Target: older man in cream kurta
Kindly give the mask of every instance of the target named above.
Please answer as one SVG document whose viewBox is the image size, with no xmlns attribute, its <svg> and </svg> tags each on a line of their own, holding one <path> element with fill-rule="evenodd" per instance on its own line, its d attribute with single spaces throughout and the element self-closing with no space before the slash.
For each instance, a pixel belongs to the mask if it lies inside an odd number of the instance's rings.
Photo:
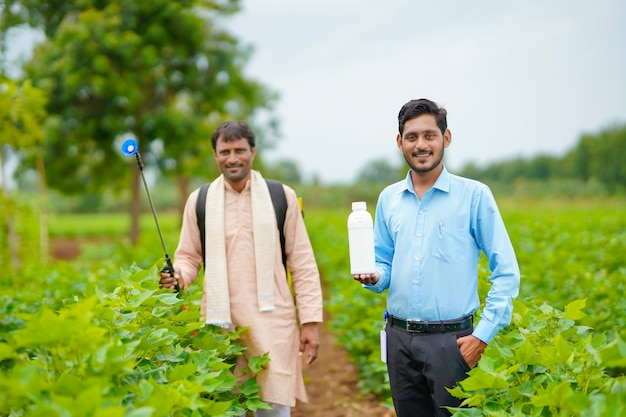
<svg viewBox="0 0 626 417">
<path fill-rule="evenodd" d="M 257 356 L 269 352 L 270 363 L 268 369 L 261 371 L 257 378 L 264 401 L 294 407 L 297 399 L 303 402 L 308 401 L 303 381 L 298 323 L 319 323 L 323 321 L 323 304 L 319 274 L 310 242 L 302 217 L 294 190 L 283 184 L 288 204 L 284 227 L 285 247 L 296 296 L 295 306 L 282 261 L 278 229 L 274 227 L 274 240 L 273 311 L 260 311 L 257 290 L 253 214 L 251 194 L 251 183 L 261 177 L 258 172 L 253 171 L 253 178 L 248 180 L 242 192 L 235 191 L 228 182 L 222 181 L 224 188 L 224 238 L 230 311 L 233 325 L 250 327 L 242 336 L 242 344 L 247 347 L 246 356 Z M 180 273 L 183 290 L 197 278 L 202 257 L 195 207 L 198 196 L 197 189 L 189 197 L 185 208 L 179 245 L 175 253 L 175 269 Z M 206 288 L 211 285 L 211 276 L 205 276 L 205 299 L 202 304 L 202 313 L 206 314 Z M 240 370 L 246 360 L 242 360 L 236 367 Z M 207 249 L 207 265 L 211 261 Z M 207 228 L 207 240 L 211 238 Z"/>
</svg>

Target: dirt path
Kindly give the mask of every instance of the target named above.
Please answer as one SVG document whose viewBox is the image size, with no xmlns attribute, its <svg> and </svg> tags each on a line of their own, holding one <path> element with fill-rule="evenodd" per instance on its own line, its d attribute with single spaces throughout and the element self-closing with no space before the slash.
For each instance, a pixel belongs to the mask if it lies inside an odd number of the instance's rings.
<svg viewBox="0 0 626 417">
<path fill-rule="evenodd" d="M 81 250 L 80 243 L 77 239 L 65 238 L 56 238 L 51 240 L 50 244 L 51 252 L 51 256 L 55 259 L 70 260 L 74 259 L 79 255 Z"/>
<path fill-rule="evenodd" d="M 346 351 L 335 343 L 335 337 L 323 326 L 319 326 L 320 338 L 319 356 L 316 362 L 304 369 L 305 381 L 309 398 L 309 404 L 298 403 L 292 412 L 292 417 L 395 417 L 395 412 L 379 404 L 378 400 L 372 396 L 364 396 L 360 394 L 357 385 L 358 379 L 356 367 L 350 362 Z"/>
<path fill-rule="evenodd" d="M 346 351 L 335 343 L 335 338 L 327 329 L 325 325 L 319 326 L 320 340 L 319 356 L 315 363 L 305 368 L 304 374 L 309 400 L 308 404 L 299 402 L 292 412 L 292 417 L 395 417 L 394 411 L 380 405 L 378 400 L 372 396 L 363 396 L 357 387 L 358 375 L 356 368 L 350 361 Z M 80 254 L 80 242 L 73 239 L 54 239 L 51 243 L 51 255 L 56 259 L 72 260 Z M 324 319 L 328 321 L 328 316 Z"/>
</svg>

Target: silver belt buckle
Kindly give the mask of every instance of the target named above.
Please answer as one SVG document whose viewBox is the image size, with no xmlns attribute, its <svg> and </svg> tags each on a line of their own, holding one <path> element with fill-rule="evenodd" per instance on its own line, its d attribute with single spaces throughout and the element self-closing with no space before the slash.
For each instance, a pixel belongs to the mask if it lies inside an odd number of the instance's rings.
<svg viewBox="0 0 626 417">
<path fill-rule="evenodd" d="M 407 332 L 414 333 L 422 333 L 422 331 L 417 329 L 413 329 L 411 328 L 411 324 L 415 324 L 416 326 L 416 327 L 420 325 L 414 321 L 407 320 L 406 323 L 406 328 Z M 426 325 L 427 327 L 427 322 Z"/>
</svg>

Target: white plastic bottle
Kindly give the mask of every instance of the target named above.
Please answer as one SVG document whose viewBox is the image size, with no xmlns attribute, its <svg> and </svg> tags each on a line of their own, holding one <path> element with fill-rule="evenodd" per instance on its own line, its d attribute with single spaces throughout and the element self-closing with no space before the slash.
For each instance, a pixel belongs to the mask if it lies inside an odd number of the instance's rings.
<svg viewBox="0 0 626 417">
<path fill-rule="evenodd" d="M 352 275 L 359 274 L 367 274 L 376 272 L 375 263 L 374 238 L 373 235 L 373 221 L 371 216 L 367 210 L 366 202 L 361 201 L 352 203 L 352 213 L 349 215 L 347 224 L 348 228 L 348 236 L 350 263 L 350 270 Z"/>
</svg>

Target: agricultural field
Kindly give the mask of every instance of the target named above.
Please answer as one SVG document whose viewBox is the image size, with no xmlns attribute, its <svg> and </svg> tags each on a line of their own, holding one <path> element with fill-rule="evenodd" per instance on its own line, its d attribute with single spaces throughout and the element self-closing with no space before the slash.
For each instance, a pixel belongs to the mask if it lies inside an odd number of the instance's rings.
<svg viewBox="0 0 626 417">
<path fill-rule="evenodd" d="M 150 213 L 143 218 L 140 243 L 132 248 L 127 241 L 127 214 L 51 215 L 50 235 L 81 240 L 82 254 L 71 262 L 59 261 L 46 266 L 27 258 L 19 273 L 4 278 L 0 295 L 0 416 L 222 416 L 237 415 L 262 407 L 254 376 L 267 360 L 263 356 L 250 361 L 248 374 L 237 379 L 228 372 L 232 363 L 242 352 L 237 333 L 226 335 L 198 322 L 199 284 L 179 296 L 157 288 L 156 273 L 163 264 L 163 251 Z M 513 323 L 492 342 L 480 363 L 454 391 L 469 407 L 454 411 L 458 416 L 620 416 L 626 414 L 626 297 L 626 205 L 624 201 L 509 201 L 499 202 L 523 273 L 520 295 L 515 304 Z M 346 221 L 350 210 L 306 210 L 305 219 L 323 278 L 330 328 L 359 370 L 361 391 L 377 394 L 381 401 L 390 404 L 386 367 L 380 360 L 378 334 L 383 325 L 385 297 L 363 290 L 349 275 Z M 178 219 L 168 213 L 159 218 L 171 256 L 176 248 Z M 487 265 L 482 261 L 479 273 L 481 298 L 489 289 Z"/>
<path fill-rule="evenodd" d="M 620 416 L 626 414 L 626 297 L 626 204 L 622 201 L 511 201 L 500 202 L 502 213 L 517 253 L 522 275 L 520 294 L 514 305 L 513 323 L 499 335 L 489 347 L 479 365 L 454 393 L 475 408 L 457 410 L 460 416 L 537 416 Z M 380 360 L 378 333 L 383 326 L 384 296 L 361 289 L 350 277 L 346 254 L 347 250 L 346 213 L 326 212 L 306 217 L 327 288 L 328 308 L 332 317 L 329 325 L 350 352 L 361 373 L 360 384 L 363 390 L 376 393 L 390 404 L 390 396 L 385 366 Z M 481 300 L 489 289 L 489 272 L 484 257 L 479 269 Z"/>
</svg>

